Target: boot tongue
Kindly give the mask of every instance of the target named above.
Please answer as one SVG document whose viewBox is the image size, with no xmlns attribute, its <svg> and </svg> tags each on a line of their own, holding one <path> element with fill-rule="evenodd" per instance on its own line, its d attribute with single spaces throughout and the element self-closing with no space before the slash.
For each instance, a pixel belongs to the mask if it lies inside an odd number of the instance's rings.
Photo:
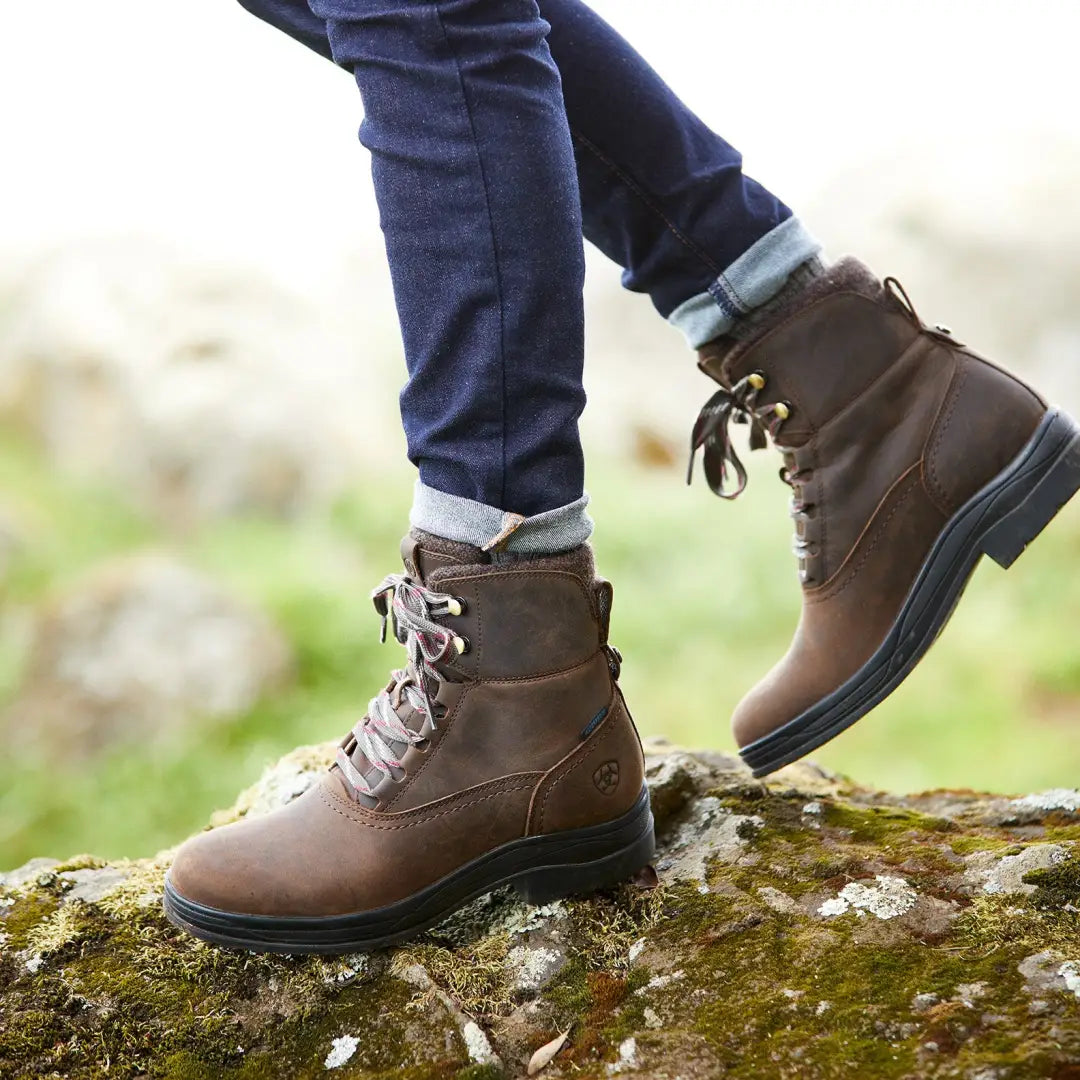
<svg viewBox="0 0 1080 1080">
<path fill-rule="evenodd" d="M 700 370 L 726 389 L 730 390 L 731 386 L 726 368 L 726 361 L 738 344 L 735 338 L 722 336 L 710 342 L 698 350 L 698 366 Z"/>
<path fill-rule="evenodd" d="M 465 544 L 447 540 L 414 529 L 401 540 L 400 553 L 406 574 L 415 582 L 424 586 L 433 572 L 447 567 L 490 562 L 489 556 L 481 550 Z M 357 743 L 350 754 L 351 762 L 373 789 L 386 775 L 371 764 Z M 412 708 L 404 698 L 396 711 L 406 728 L 414 732 L 420 732 L 427 717 Z M 387 739 L 383 737 L 399 761 L 407 749 L 407 744 Z M 364 805 L 374 806 L 376 801 L 360 795 Z"/>
</svg>

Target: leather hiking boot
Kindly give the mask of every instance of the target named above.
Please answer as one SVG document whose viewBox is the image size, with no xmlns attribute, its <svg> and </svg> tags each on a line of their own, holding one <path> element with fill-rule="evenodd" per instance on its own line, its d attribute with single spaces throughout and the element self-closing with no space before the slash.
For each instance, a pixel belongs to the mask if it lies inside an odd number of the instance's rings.
<svg viewBox="0 0 1080 1080">
<path fill-rule="evenodd" d="M 782 452 L 796 530 L 795 549 L 803 591 L 800 621 L 787 654 L 739 704 L 733 718 L 734 735 L 755 775 L 764 776 L 829 741 L 890 694 L 913 669 L 942 629 L 983 553 L 1007 569 L 1080 486 L 1080 432 L 1075 422 L 1020 381 L 967 348 L 945 327 L 924 325 L 895 278 L 881 283 L 856 260 L 845 260 L 789 301 L 757 335 L 745 341 L 719 340 L 701 350 L 699 366 L 722 386 L 702 411 L 692 435 L 692 454 L 702 447 L 707 481 L 717 494 L 733 499 L 745 486 L 746 474 L 729 439 L 729 421 L 749 423 L 751 448 L 764 446 L 767 434 Z"/>
<path fill-rule="evenodd" d="M 612 587 L 595 576 L 588 546 L 558 556 L 495 562 L 475 548 L 413 533 L 402 544 L 406 573 L 388 576 L 373 594 L 376 609 L 409 653 L 405 670 L 397 671 L 338 750 L 336 763 L 299 799 L 266 816 L 201 833 L 181 847 L 165 881 L 165 911 L 174 923 L 205 941 L 257 951 L 338 953 L 372 949 L 410 938 L 481 894 L 508 883 L 533 904 L 617 884 L 648 864 L 654 855 L 653 827 L 640 744 L 617 683 L 619 656 L 606 642 Z"/>
</svg>

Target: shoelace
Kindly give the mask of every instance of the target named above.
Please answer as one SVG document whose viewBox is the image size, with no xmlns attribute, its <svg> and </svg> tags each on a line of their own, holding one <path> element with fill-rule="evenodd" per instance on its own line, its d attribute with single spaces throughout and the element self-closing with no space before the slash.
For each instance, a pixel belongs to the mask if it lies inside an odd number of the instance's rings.
<svg viewBox="0 0 1080 1080">
<path fill-rule="evenodd" d="M 790 407 L 784 402 L 758 407 L 756 403 L 758 395 L 765 385 L 765 375 L 755 371 L 739 380 L 730 390 L 722 386 L 704 405 L 693 427 L 687 477 L 688 485 L 692 482 L 695 457 L 700 448 L 703 453 L 703 464 L 706 480 L 711 490 L 720 497 L 729 500 L 737 498 L 745 489 L 747 482 L 746 470 L 733 445 L 729 428 L 730 423 L 750 424 L 750 450 L 765 448 L 767 435 L 775 441 L 780 427 L 790 414 Z M 736 474 L 736 488 L 728 488 L 729 464 Z"/>
<path fill-rule="evenodd" d="M 385 776 L 394 777 L 393 770 L 403 768 L 390 743 L 417 745 L 428 738 L 405 727 L 396 711 L 405 700 L 414 710 L 427 717 L 432 729 L 437 729 L 430 685 L 442 681 L 436 665 L 451 656 L 466 651 L 468 642 L 435 620 L 441 617 L 463 614 L 464 602 L 459 598 L 427 589 L 402 574 L 390 574 L 371 594 L 377 612 L 382 616 L 381 641 L 385 642 L 388 621 L 392 620 L 396 639 L 407 647 L 408 661 L 406 668 L 392 672 L 390 685 L 370 701 L 367 713 L 351 731 L 349 740 L 337 751 L 336 762 L 347 782 L 358 795 L 374 796 L 374 790 L 352 762 L 352 754 L 358 747 L 372 767 Z"/>
<path fill-rule="evenodd" d="M 733 445 L 729 428 L 731 422 L 750 425 L 749 443 L 751 450 L 765 448 L 768 436 L 790 462 L 789 452 L 777 440 L 779 429 L 792 411 L 786 401 L 758 407 L 756 400 L 766 381 L 763 373 L 755 372 L 743 378 L 730 389 L 722 388 L 713 395 L 702 409 L 693 428 L 687 482 L 692 483 L 694 462 L 698 449 L 702 449 L 705 476 L 711 490 L 722 499 L 733 500 L 744 491 L 747 483 L 746 470 Z M 786 464 L 779 472 L 781 480 L 793 489 L 789 512 L 798 524 L 791 548 L 799 563 L 799 577 L 805 583 L 808 579 L 807 559 L 816 552 L 798 528 L 799 518 L 812 508 L 794 494 L 797 482 L 808 478 L 809 473 L 797 471 Z M 728 488 L 729 467 L 735 471 L 736 487 Z"/>
</svg>

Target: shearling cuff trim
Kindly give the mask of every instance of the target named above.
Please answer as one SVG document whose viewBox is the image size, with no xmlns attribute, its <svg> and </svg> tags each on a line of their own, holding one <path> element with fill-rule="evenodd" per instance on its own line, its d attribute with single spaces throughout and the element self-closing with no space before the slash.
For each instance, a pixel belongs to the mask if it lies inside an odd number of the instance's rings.
<svg viewBox="0 0 1080 1080">
<path fill-rule="evenodd" d="M 595 568 L 592 548 L 586 543 L 562 554 L 538 556 L 502 552 L 493 558 L 491 554 L 473 546 L 445 539 L 417 528 L 412 528 L 409 535 L 425 548 L 448 556 L 460 561 L 461 565 L 442 567 L 432 570 L 427 579 L 429 585 L 433 585 L 443 578 L 460 576 L 463 566 L 467 566 L 470 574 L 497 573 L 516 565 L 527 565 L 529 569 L 562 571 L 570 573 L 590 584 L 595 578 Z"/>
</svg>

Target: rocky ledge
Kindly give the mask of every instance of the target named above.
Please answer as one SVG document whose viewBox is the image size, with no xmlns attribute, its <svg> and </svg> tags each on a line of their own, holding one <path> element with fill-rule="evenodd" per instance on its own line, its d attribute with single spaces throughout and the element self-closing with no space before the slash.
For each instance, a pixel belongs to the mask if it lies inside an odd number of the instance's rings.
<svg viewBox="0 0 1080 1080">
<path fill-rule="evenodd" d="M 649 772 L 660 845 L 655 872 L 608 894 L 529 908 L 505 892 L 481 899 L 414 944 L 389 952 L 330 959 L 259 956 L 211 949 L 176 932 L 159 913 L 167 852 L 146 861 L 38 860 L 0 877 L 0 1077 L 355 1078 L 637 1077 L 678 1078 L 958 1077 L 973 1080 L 1080 1077 L 1080 793 L 1059 790 L 1017 799 L 959 791 L 900 797 L 873 792 L 804 764 L 760 784 L 730 757 L 649 746 Z M 332 748 L 315 746 L 289 754 L 214 822 L 266 811 L 299 794 L 327 761 Z"/>
</svg>

